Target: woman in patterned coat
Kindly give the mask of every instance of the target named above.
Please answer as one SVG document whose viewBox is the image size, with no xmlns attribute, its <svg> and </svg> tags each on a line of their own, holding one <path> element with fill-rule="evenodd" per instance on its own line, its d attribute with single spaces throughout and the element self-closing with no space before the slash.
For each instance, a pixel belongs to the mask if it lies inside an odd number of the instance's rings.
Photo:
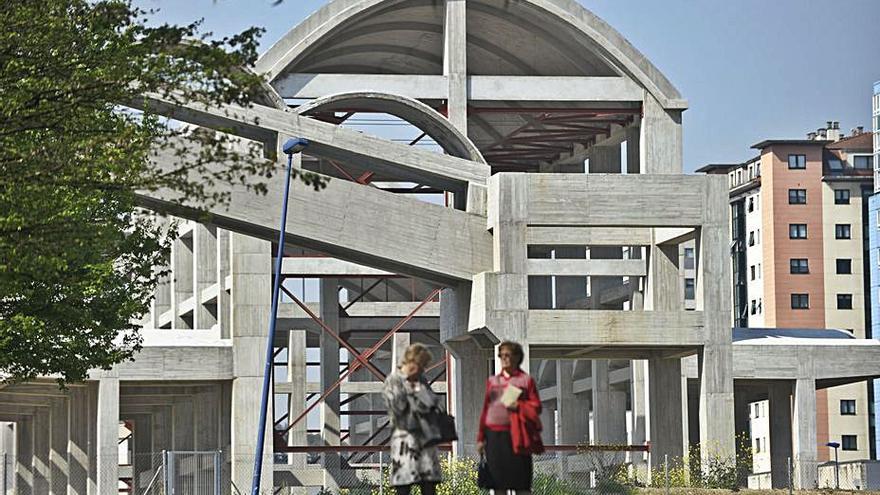
<svg viewBox="0 0 880 495">
<path fill-rule="evenodd" d="M 439 429 L 426 420 L 430 411 L 440 406 L 438 397 L 434 394 L 423 373 L 433 357 L 425 346 L 417 343 L 407 347 L 401 365 L 386 378 L 382 392 L 393 429 L 391 437 L 391 469 L 390 482 L 395 488 L 398 495 L 409 495 L 412 486 L 418 484 L 422 495 L 435 495 L 436 486 L 441 480 L 441 469 L 435 444 L 439 436 Z"/>
</svg>

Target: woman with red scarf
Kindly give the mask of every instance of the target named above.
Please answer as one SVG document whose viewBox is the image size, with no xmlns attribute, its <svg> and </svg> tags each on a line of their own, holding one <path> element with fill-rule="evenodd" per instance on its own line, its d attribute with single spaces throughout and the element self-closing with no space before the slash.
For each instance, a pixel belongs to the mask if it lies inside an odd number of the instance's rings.
<svg viewBox="0 0 880 495">
<path fill-rule="evenodd" d="M 533 472 L 532 454 L 538 454 L 544 451 L 540 435 L 541 428 L 540 415 L 542 406 L 534 379 L 519 368 L 525 356 L 522 346 L 516 342 L 504 341 L 498 347 L 498 357 L 502 370 L 487 380 L 485 398 L 480 420 L 477 442 L 478 453 L 485 456 L 495 491 L 513 490 L 519 493 L 527 493 L 531 491 Z"/>
</svg>

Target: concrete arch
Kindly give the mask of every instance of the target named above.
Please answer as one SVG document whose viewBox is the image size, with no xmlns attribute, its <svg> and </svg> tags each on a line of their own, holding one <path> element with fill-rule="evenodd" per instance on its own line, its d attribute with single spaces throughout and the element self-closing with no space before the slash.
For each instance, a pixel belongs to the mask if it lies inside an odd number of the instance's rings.
<svg viewBox="0 0 880 495">
<path fill-rule="evenodd" d="M 571 29 L 583 36 L 585 41 L 596 50 L 596 54 L 641 85 L 658 100 L 662 107 L 681 109 L 682 99 L 680 94 L 665 76 L 618 32 L 598 17 L 573 0 L 517 0 L 520 5 L 535 9 L 559 24 L 558 28 Z M 272 81 L 320 42 L 326 36 L 380 10 L 386 10 L 402 3 L 398 0 L 333 0 L 290 31 L 271 47 L 256 63 L 257 71 L 266 73 Z M 554 32 L 557 28 L 547 26 L 548 32 Z"/>
<path fill-rule="evenodd" d="M 329 112 L 355 109 L 381 112 L 401 118 L 423 131 L 443 148 L 448 154 L 483 164 L 487 163 L 480 152 L 470 139 L 454 127 L 445 117 L 428 106 L 414 99 L 398 95 L 376 92 L 353 92 L 332 95 L 316 99 L 298 107 L 296 113 L 306 116 L 320 112 Z"/>
</svg>

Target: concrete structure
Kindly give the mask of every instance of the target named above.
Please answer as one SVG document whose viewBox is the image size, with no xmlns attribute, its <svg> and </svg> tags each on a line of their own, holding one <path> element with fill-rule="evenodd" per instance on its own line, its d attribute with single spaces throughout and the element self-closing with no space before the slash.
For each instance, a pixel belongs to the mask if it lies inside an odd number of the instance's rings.
<svg viewBox="0 0 880 495">
<path fill-rule="evenodd" d="M 870 272 L 870 283 L 869 302 L 872 335 L 880 335 L 880 213 L 880 198 L 877 194 L 880 190 L 880 81 L 874 83 L 872 102 L 873 152 L 874 180 L 874 193 L 868 200 L 868 216 L 867 227 L 869 247 L 869 255 L 866 259 Z M 874 397 L 874 411 L 880 410 L 880 382 L 874 381 L 872 385 Z M 880 452 L 880 424 L 874 423 L 874 432 L 875 452 Z"/>
<path fill-rule="evenodd" d="M 711 164 L 697 171 L 713 174 L 727 174 L 730 191 L 734 288 L 734 320 L 737 327 L 832 328 L 845 330 L 859 338 L 871 338 L 869 305 L 865 230 L 868 224 L 866 199 L 871 187 L 870 143 L 872 134 L 855 128 L 849 137 L 842 136 L 837 122 L 828 122 L 826 127 L 810 134 L 806 140 L 767 140 L 754 146 L 760 153 L 758 157 L 739 164 Z M 871 394 L 864 384 L 828 388 L 819 392 L 817 435 L 820 461 L 829 461 L 833 452 L 824 444 L 833 440 L 846 446 L 840 453 L 843 460 L 868 459 L 873 457 L 873 432 L 869 431 Z M 752 444 L 756 447 L 766 439 L 773 417 L 764 414 L 758 421 L 752 420 Z M 755 472 L 770 471 L 770 458 L 757 454 L 755 458 Z M 766 405 L 752 404 L 760 410 Z"/>
<path fill-rule="evenodd" d="M 116 493 L 118 481 L 144 488 L 156 471 L 156 451 L 223 450 L 223 490 L 249 485 L 256 435 L 269 435 L 263 487 L 350 486 L 369 455 L 344 452 L 353 445 L 382 445 L 389 433 L 379 397 L 380 382 L 410 341 L 425 342 L 442 358 L 428 376 L 456 414 L 461 441 L 454 446 L 458 454 L 473 454 L 484 381 L 493 368 L 493 345 L 503 338 L 524 343 L 527 367 L 538 379 L 547 409 L 544 432 L 548 443 L 651 443 L 650 456 L 631 455 L 639 465 L 682 456 L 688 443 L 701 443 L 703 457 L 732 458 L 738 412 L 773 381 L 776 401 L 795 397 L 790 436 L 797 462 L 808 466 L 816 458 L 815 389 L 876 374 L 880 346 L 876 341 L 785 339 L 786 345 L 767 345 L 768 333 L 735 338 L 731 331 L 728 196 L 724 177 L 682 175 L 681 114 L 687 105 L 669 81 L 622 36 L 578 4 L 564 0 L 444 0 L 334 0 L 293 29 L 260 58 L 256 68 L 270 77 L 266 97 L 251 107 L 178 106 L 155 95 L 144 95 L 152 108 L 190 124 L 220 130 L 264 145 L 263 156 L 279 158 L 278 145 L 291 135 L 311 141 L 295 166 L 333 177 L 326 189 L 317 192 L 298 182 L 292 188 L 284 271 L 286 293 L 276 342 L 273 431 L 258 432 L 258 407 L 270 299 L 272 246 L 280 216 L 280 181 L 271 182 L 265 197 L 243 186 L 229 188 L 229 203 L 205 213 L 170 190 L 140 196 L 142 206 L 194 221 L 183 222 L 172 250 L 169 278 L 161 280 L 150 314 L 144 320 L 144 348 L 135 361 L 93 374 L 88 383 L 60 392 L 47 380 L 0 389 L 0 420 L 15 422 L 18 488 L 23 493 L 48 485 L 51 493 Z M 410 139 L 360 131 L 355 124 L 378 114 L 386 122 L 403 122 Z M 814 359 L 824 348 L 862 354 L 861 367 L 843 368 Z M 121 465 L 117 446 L 120 422 L 132 431 L 133 466 Z M 157 165 L 173 170 L 181 157 L 156 153 Z M 817 472 L 806 467 L 800 485 L 813 485 Z M 686 279 L 693 279 L 692 298 L 682 288 Z M 746 394 L 735 399 L 735 377 Z"/>
</svg>

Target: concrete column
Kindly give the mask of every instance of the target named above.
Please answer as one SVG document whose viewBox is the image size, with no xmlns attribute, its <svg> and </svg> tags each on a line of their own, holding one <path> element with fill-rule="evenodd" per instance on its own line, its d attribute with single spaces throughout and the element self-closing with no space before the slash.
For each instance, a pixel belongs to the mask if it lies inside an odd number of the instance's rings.
<svg viewBox="0 0 880 495">
<path fill-rule="evenodd" d="M 100 378 L 98 382 L 97 423 L 96 439 L 97 453 L 97 493 L 102 495 L 117 493 L 119 476 L 118 470 L 119 464 L 118 442 L 119 432 L 119 376 L 106 376 Z"/>
<path fill-rule="evenodd" d="M 33 469 L 34 447 L 34 418 L 31 416 L 20 418 L 16 423 L 16 448 L 15 481 L 16 493 L 20 495 L 27 495 L 34 494 L 34 473 Z"/>
<path fill-rule="evenodd" d="M 173 241 L 171 252 L 172 273 L 171 290 L 172 328 L 179 329 L 192 328 L 192 322 L 180 316 L 180 308 L 182 303 L 193 296 L 193 238 L 190 234 Z"/>
<path fill-rule="evenodd" d="M 403 360 L 405 352 L 411 341 L 410 334 L 408 333 L 398 333 L 393 336 L 392 352 L 391 369 L 392 371 L 398 367 Z"/>
<path fill-rule="evenodd" d="M 448 82 L 448 94 L 447 107 L 448 117 L 453 126 L 467 136 L 467 73 L 466 16 L 466 0 L 445 0 L 444 50 L 444 73 Z"/>
<path fill-rule="evenodd" d="M 788 483 L 788 459 L 792 457 L 792 425 L 791 402 L 791 383 L 787 381 L 773 382 L 768 388 L 769 396 L 770 445 L 771 463 L 771 482 L 773 488 L 786 488 Z"/>
<path fill-rule="evenodd" d="M 320 421 L 322 444 L 332 446 L 340 445 L 341 426 L 340 417 L 340 389 L 338 388 L 326 397 L 320 407 Z M 321 332 L 319 340 L 320 344 L 320 376 L 321 390 L 326 391 L 339 378 L 340 346 L 338 342 L 325 332 Z M 337 278 L 321 278 L 320 283 L 320 317 L 328 326 L 335 329 L 339 329 L 339 298 L 338 291 L 339 283 Z M 323 453 L 325 473 L 325 487 L 335 487 L 340 469 L 340 458 L 339 454 Z M 348 356 L 351 361 L 355 356 Z"/>
<path fill-rule="evenodd" d="M 172 406 L 173 447 L 176 451 L 191 451 L 195 450 L 195 445 L 194 418 L 193 401 L 192 397 L 176 397 Z"/>
<path fill-rule="evenodd" d="M 199 451 L 206 451 L 220 449 L 222 448 L 219 439 L 218 423 L 220 404 L 220 386 L 212 386 L 211 390 L 195 393 L 193 403 L 193 410 L 195 442 L 195 449 Z"/>
<path fill-rule="evenodd" d="M 662 466 L 664 456 L 668 455 L 670 459 L 681 459 L 684 454 L 683 447 L 684 443 L 681 376 L 681 359 L 649 359 L 648 365 L 649 416 L 648 429 L 648 438 L 651 444 L 651 467 L 656 468 Z"/>
<path fill-rule="evenodd" d="M 306 330 L 291 330 L 289 333 L 287 379 L 292 385 L 292 391 L 289 397 L 289 411 L 288 422 L 291 422 L 300 415 L 305 408 L 306 388 Z M 307 445 L 306 421 L 305 419 L 292 427 L 288 433 L 288 445 Z M 289 461 L 298 467 L 305 467 L 306 461 L 306 454 L 289 454 Z"/>
<path fill-rule="evenodd" d="M 604 145 L 598 146 L 594 146 L 590 149 L 589 162 L 589 173 L 608 173 L 617 174 L 621 173 L 621 146 L 618 144 L 608 146 Z"/>
<path fill-rule="evenodd" d="M 574 360 L 558 360 L 556 368 L 557 400 L 559 441 L 563 444 L 589 444 L 589 400 L 584 396 L 580 396 L 574 393 L 573 382 Z"/>
<path fill-rule="evenodd" d="M 626 128 L 625 133 L 625 138 L 627 147 L 626 158 L 626 174 L 637 174 L 641 173 L 640 160 L 640 128 L 636 126 Z"/>
<path fill-rule="evenodd" d="M 540 417 L 542 427 L 541 436 L 542 442 L 546 445 L 552 445 L 556 444 L 556 433 L 559 428 L 554 419 L 556 406 L 555 401 L 543 401 Z"/>
<path fill-rule="evenodd" d="M 88 474 L 89 458 L 88 454 L 89 436 L 89 422 L 90 412 L 89 407 L 88 388 L 81 386 L 71 386 L 69 394 L 68 427 L 69 435 L 66 450 L 68 469 L 68 495 L 86 495 L 88 488 Z"/>
<path fill-rule="evenodd" d="M 151 313 L 152 319 L 152 324 L 153 328 L 160 328 L 161 325 L 160 318 L 165 312 L 170 310 L 171 306 L 171 287 L 169 275 L 164 275 L 159 278 L 156 289 L 155 297 L 152 303 L 152 309 Z"/>
<path fill-rule="evenodd" d="M 647 440 L 647 430 L 648 402 L 646 377 L 647 371 L 647 360 L 631 360 L 630 365 L 630 401 L 631 405 L 630 412 L 630 444 L 635 445 L 644 445 Z M 646 479 L 644 475 L 647 464 L 647 455 L 642 452 L 630 452 L 629 459 L 635 467 L 639 479 Z"/>
<path fill-rule="evenodd" d="M 683 157 L 681 118 L 681 110 L 665 110 L 651 94 L 646 91 L 643 100 L 643 116 L 640 127 L 640 161 L 642 168 L 642 173 L 657 174 L 682 174 Z"/>
<path fill-rule="evenodd" d="M 815 380 L 811 378 L 800 378 L 795 381 L 792 420 L 792 427 L 793 431 L 792 440 L 794 479 L 795 488 L 802 489 L 813 489 L 817 483 L 817 464 L 816 395 Z"/>
<path fill-rule="evenodd" d="M 133 470 L 133 484 L 135 488 L 135 493 L 144 493 L 147 489 L 152 477 L 154 473 L 154 461 L 160 461 L 160 455 L 154 455 L 152 437 L 152 421 L 150 414 L 142 414 L 133 417 L 134 430 L 132 435 L 133 447 L 132 472 Z"/>
<path fill-rule="evenodd" d="M 227 286 L 227 276 L 231 274 L 230 267 L 230 244 L 231 238 L 229 230 L 217 229 L 216 255 L 217 259 L 217 279 L 219 286 L 217 301 L 216 314 L 217 322 L 220 328 L 222 338 L 231 338 L 231 297 L 229 289 Z"/>
<path fill-rule="evenodd" d="M 625 444 L 627 439 L 626 420 L 626 392 L 614 389 L 610 384 L 609 368 L 610 360 L 599 359 L 592 361 L 592 381 L 593 426 L 594 432 L 592 439 L 594 444 Z"/>
<path fill-rule="evenodd" d="M 231 399 L 231 432 L 232 480 L 237 487 L 251 487 L 257 431 L 259 422 L 266 342 L 271 300 L 271 243 L 234 233 L 231 240 L 231 333 L 233 341 L 233 358 L 234 374 Z M 273 444 L 271 434 L 271 421 L 267 421 L 265 436 L 261 488 L 272 487 L 272 460 Z"/>
<path fill-rule="evenodd" d="M 34 433 L 32 470 L 33 474 L 33 488 L 35 494 L 42 494 L 49 493 L 50 487 L 50 473 L 49 464 L 50 442 L 50 413 L 48 408 L 37 408 L 36 413 L 33 417 Z"/>
<path fill-rule="evenodd" d="M 68 398 L 53 398 L 50 402 L 49 420 L 50 424 L 50 435 L 49 468 L 51 482 L 49 494 L 67 494 L 68 474 L 69 470 L 67 460 L 68 426 Z"/>
<path fill-rule="evenodd" d="M 478 432 L 478 423 L 484 399 L 486 381 L 490 373 L 489 365 L 491 358 L 490 351 L 479 347 L 472 339 L 462 341 L 446 342 L 446 346 L 451 354 L 451 371 L 446 374 L 452 378 L 449 389 L 452 395 L 452 413 L 456 419 L 456 426 L 459 438 L 455 445 L 455 454 L 461 456 L 476 456 L 476 440 Z"/>
<path fill-rule="evenodd" d="M 210 311 L 201 301 L 203 291 L 218 281 L 216 227 L 212 225 L 198 224 L 194 227 L 193 236 L 193 256 L 194 262 L 193 291 L 195 298 L 193 327 L 197 329 L 210 329 L 217 321 L 217 316 Z"/>
</svg>

